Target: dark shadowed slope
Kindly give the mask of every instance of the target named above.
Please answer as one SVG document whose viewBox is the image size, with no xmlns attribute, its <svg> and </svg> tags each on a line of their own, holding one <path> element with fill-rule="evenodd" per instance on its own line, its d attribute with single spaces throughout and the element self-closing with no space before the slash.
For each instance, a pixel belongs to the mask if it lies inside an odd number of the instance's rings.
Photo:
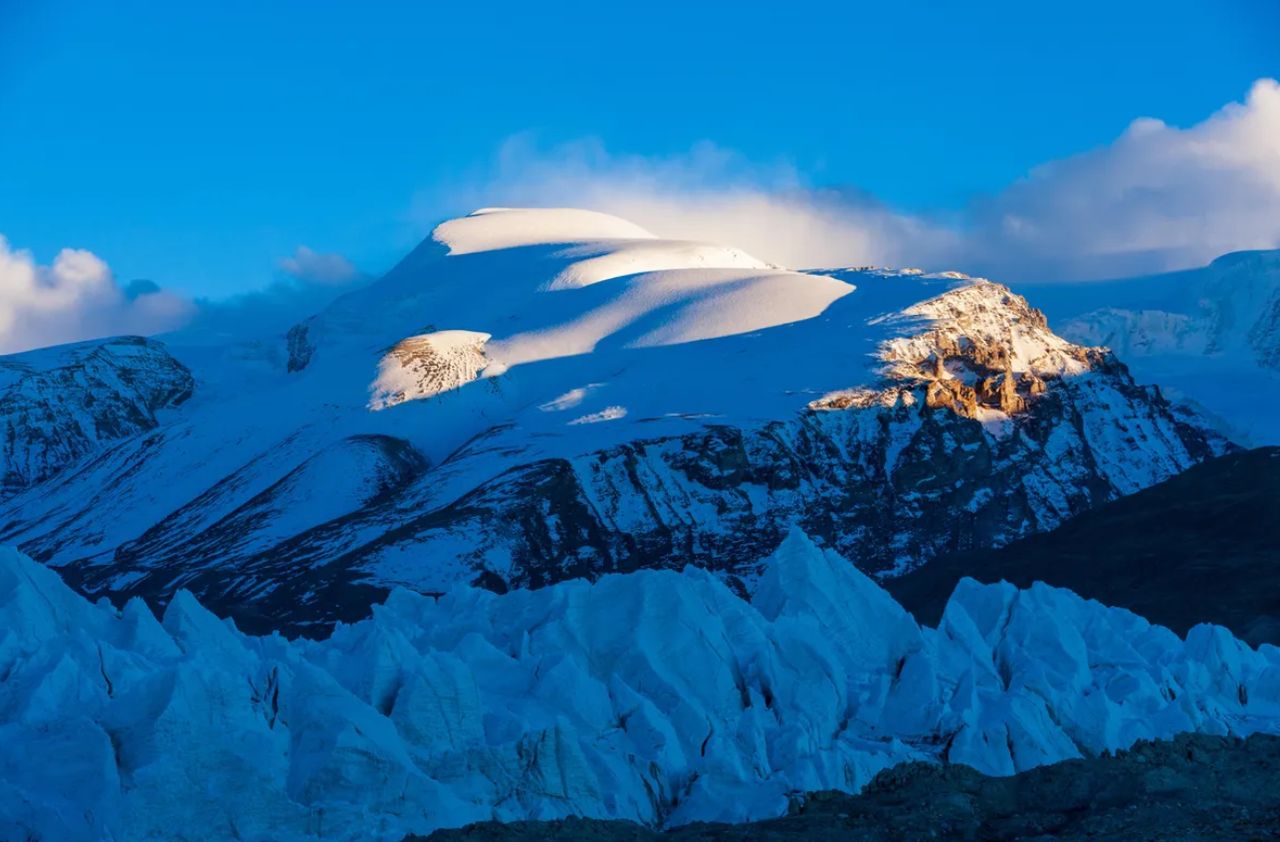
<svg viewBox="0 0 1280 842">
<path fill-rule="evenodd" d="M 1040 580 L 1110 605 L 1121 606 L 1181 633 L 1200 621 L 1224 625 L 1250 644 L 1280 643 L 1280 448 L 1262 448 L 1215 458 L 1162 483 L 1074 518 L 1051 532 L 1025 538 L 999 550 L 971 551 L 942 558 L 884 586 L 923 623 L 935 624 L 958 579 L 967 575 L 987 583 L 1003 579 L 1024 587 Z"/>
</svg>

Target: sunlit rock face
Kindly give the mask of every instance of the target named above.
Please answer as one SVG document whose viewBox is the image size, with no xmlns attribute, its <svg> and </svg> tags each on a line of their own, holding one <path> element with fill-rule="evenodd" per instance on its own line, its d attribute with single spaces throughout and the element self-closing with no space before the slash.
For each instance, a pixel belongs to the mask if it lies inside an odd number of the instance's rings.
<svg viewBox="0 0 1280 842">
<path fill-rule="evenodd" d="M 436 600 L 400 589 L 368 619 L 319 642 L 243 635 L 182 591 L 158 621 L 139 600 L 119 610 L 81 598 L 48 569 L 6 549 L 0 555 L 0 817 L 0 838 L 78 840 L 184 839 L 387 840 L 485 819 L 620 818 L 656 826 L 765 818 L 785 813 L 791 795 L 821 790 L 857 791 L 879 771 L 904 760 L 959 763 L 996 776 L 1188 731 L 1241 734 L 1280 730 L 1280 656 L 1275 648 L 1250 649 L 1219 627 L 1197 626 L 1185 640 L 1136 616 L 1040 584 L 1027 590 L 962 581 L 936 629 L 919 627 L 885 592 L 847 561 L 795 532 L 761 565 L 755 598 L 747 603 L 705 570 L 649 571 L 502 594 L 462 586 Z"/>
<path fill-rule="evenodd" d="M 143 596 L 160 608 L 182 587 L 249 627 L 322 633 L 336 621 L 359 618 L 394 585 L 437 593 L 463 582 L 504 590 L 653 567 L 710 569 L 743 595 L 752 592 L 760 563 L 795 525 L 871 574 L 893 576 L 950 550 L 998 545 L 1169 477 L 1223 448 L 1225 442 L 1173 410 L 1157 390 L 1138 385 L 1108 351 L 1070 343 L 1050 331 L 1039 311 L 1001 285 L 955 273 L 876 270 L 793 271 L 763 263 L 737 247 L 659 239 L 617 217 L 572 210 L 492 209 L 446 223 L 386 276 L 301 319 L 285 336 L 223 348 L 146 345 L 147 375 L 41 385 L 14 398 L 29 417 L 48 401 L 141 408 L 128 424 L 94 419 L 68 429 L 97 431 L 56 459 L 32 436 L 11 441 L 10 465 L 49 464 L 16 473 L 13 496 L 0 507 L 0 533 L 92 595 Z"/>
</svg>

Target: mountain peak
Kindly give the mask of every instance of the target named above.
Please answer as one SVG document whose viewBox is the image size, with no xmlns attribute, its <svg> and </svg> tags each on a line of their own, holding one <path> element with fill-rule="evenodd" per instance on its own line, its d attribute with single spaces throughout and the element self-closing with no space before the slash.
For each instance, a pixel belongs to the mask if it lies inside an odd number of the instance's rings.
<svg viewBox="0 0 1280 842">
<path fill-rule="evenodd" d="M 655 566 L 708 568 L 744 594 L 759 583 L 762 560 L 797 526 L 876 576 L 894 576 L 958 546 L 988 546 L 1051 527 L 1087 508 L 1162 480 L 1214 452 L 1215 442 L 1174 415 L 1158 392 L 1138 387 L 1112 356 L 1058 338 L 1029 302 L 1000 285 L 954 273 L 867 271 L 798 272 L 767 265 L 735 247 L 658 238 L 614 216 L 566 209 L 494 209 L 441 224 L 430 242 L 382 278 L 345 296 L 289 333 L 275 374 L 240 377 L 234 359 L 196 373 L 196 401 L 68 457 L 0 508 L 0 535 L 52 562 L 85 591 L 166 602 L 182 587 L 251 628 L 315 632 L 364 614 L 392 586 L 435 592 L 468 582 L 502 591 Z M 11 393 L 12 466 L 45 451 L 39 404 Z M 107 407 L 133 380 L 96 385 L 86 400 Z"/>
<path fill-rule="evenodd" d="M 534 245 L 573 243 L 603 240 L 654 239 L 654 235 L 639 226 L 615 216 L 594 211 L 570 208 L 484 208 L 465 216 L 443 222 L 432 231 L 431 239 L 447 247 L 450 254 L 457 255 Z"/>
</svg>

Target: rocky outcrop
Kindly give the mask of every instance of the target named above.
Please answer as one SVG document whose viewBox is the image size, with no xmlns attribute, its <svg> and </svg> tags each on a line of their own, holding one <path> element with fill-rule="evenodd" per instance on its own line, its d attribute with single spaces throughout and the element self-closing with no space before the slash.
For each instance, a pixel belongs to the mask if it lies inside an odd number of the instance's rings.
<svg viewBox="0 0 1280 842">
<path fill-rule="evenodd" d="M 406 338 L 396 343 L 380 362 L 378 375 L 371 387 L 370 409 L 380 410 L 411 400 L 429 398 L 458 388 L 474 380 L 489 363 L 484 347 L 491 337 L 486 333 L 462 330 L 441 330 Z"/>
<path fill-rule="evenodd" d="M 1106 350 L 1076 346 L 1051 333 L 1044 314 L 1002 285 L 979 281 L 916 305 L 892 317 L 893 322 L 909 324 L 923 319 L 927 329 L 889 340 L 882 345 L 879 356 L 885 363 L 882 373 L 894 383 L 893 388 L 924 386 L 926 407 L 947 409 L 966 418 L 978 418 L 980 408 L 1010 414 L 1026 411 L 1031 399 L 1046 392 L 1046 380 L 1068 377 L 1113 365 Z M 814 408 L 840 408 L 818 402 Z"/>
<path fill-rule="evenodd" d="M 190 396 L 195 385 L 191 373 L 156 341 L 138 337 L 123 337 L 25 353 L 0 359 L 0 424 L 3 428 L 0 461 L 0 500 L 49 478 L 69 464 L 109 444 L 157 427 L 159 411 L 180 405 Z"/>
<path fill-rule="evenodd" d="M 291 373 L 302 371 L 309 363 L 315 350 L 309 336 L 310 330 L 307 324 L 303 323 L 295 325 L 289 329 L 286 335 L 287 359 L 287 371 Z"/>
<path fill-rule="evenodd" d="M 1280 806 L 1273 795 L 1280 786 L 1280 736 L 1262 734 L 1240 737 L 1187 734 L 1166 742 L 1143 742 L 1126 751 L 1051 765 L 1007 777 L 988 777 L 964 765 L 903 764 L 881 772 L 860 795 L 824 792 L 796 796 L 788 816 L 746 824 L 705 824 L 659 831 L 629 822 L 576 818 L 536 822 L 487 822 L 408 839 L 404 842 L 735 842 L 746 839 L 793 842 L 897 842 L 901 840 L 945 838 L 1010 842 L 1034 838 L 1073 842 L 1102 839 L 1142 839 L 1151 842 L 1225 842 L 1272 838 L 1280 822 Z"/>
</svg>

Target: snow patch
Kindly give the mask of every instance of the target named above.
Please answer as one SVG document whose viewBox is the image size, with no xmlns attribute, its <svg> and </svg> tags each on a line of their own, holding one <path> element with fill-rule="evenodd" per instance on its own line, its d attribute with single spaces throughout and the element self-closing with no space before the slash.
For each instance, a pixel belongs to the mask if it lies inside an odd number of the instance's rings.
<svg viewBox="0 0 1280 842">
<path fill-rule="evenodd" d="M 571 409 L 581 404 L 588 394 L 604 384 L 595 383 L 572 389 L 552 400 L 540 405 L 539 410 L 545 412 L 556 412 Z"/>
<path fill-rule="evenodd" d="M 377 377 L 371 385 L 370 409 L 380 410 L 411 400 L 431 397 L 466 384 L 476 379 L 489 364 L 485 346 L 491 337 L 488 333 L 460 330 L 446 330 L 406 338 L 397 343 L 381 360 Z"/>
<path fill-rule="evenodd" d="M 602 410 L 579 417 L 567 422 L 570 425 L 575 425 L 592 424 L 625 418 L 628 415 L 626 407 L 614 405 L 606 407 Z"/>
</svg>

